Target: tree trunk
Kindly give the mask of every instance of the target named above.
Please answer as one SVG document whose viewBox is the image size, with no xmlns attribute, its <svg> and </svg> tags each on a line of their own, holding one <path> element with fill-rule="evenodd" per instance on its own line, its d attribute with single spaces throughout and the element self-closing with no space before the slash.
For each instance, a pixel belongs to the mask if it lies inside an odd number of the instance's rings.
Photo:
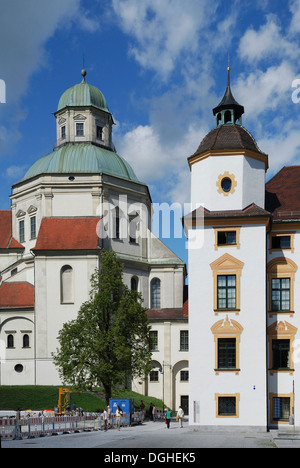
<svg viewBox="0 0 300 468">
<path fill-rule="evenodd" d="M 111 383 L 106 383 L 108 384 L 103 383 L 103 385 L 105 393 L 105 397 L 106 405 L 109 405 L 109 401 L 112 395 L 112 387 Z"/>
</svg>

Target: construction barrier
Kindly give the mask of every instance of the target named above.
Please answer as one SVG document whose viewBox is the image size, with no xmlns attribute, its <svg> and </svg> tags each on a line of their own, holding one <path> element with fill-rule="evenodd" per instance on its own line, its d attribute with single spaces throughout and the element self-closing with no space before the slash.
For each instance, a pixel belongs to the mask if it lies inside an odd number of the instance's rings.
<svg viewBox="0 0 300 468">
<path fill-rule="evenodd" d="M 45 416 L 37 417 L 30 417 L 18 419 L 14 418 L 9 419 L 5 418 L 0 419 L 0 435 L 3 440 L 8 439 L 15 439 L 42 437 L 50 435 L 55 435 L 82 432 L 88 432 L 100 430 L 105 430 L 105 424 L 102 414 L 94 415 L 76 416 L 69 416 L 49 417 Z M 132 415 L 131 422 L 135 424 L 141 423 L 144 419 L 144 412 L 137 412 Z M 124 414 L 121 419 L 121 425 L 124 427 L 130 425 L 130 415 Z M 107 428 L 116 428 L 117 426 L 115 415 L 112 414 L 110 420 L 108 420 Z"/>
</svg>

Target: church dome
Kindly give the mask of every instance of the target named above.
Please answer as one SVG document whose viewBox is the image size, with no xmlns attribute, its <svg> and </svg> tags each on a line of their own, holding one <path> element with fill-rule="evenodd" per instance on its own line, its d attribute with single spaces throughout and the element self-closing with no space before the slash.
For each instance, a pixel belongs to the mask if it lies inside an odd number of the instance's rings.
<svg viewBox="0 0 300 468">
<path fill-rule="evenodd" d="M 73 175 L 77 173 L 103 173 L 136 182 L 139 182 L 132 168 L 123 158 L 113 151 L 108 150 L 89 142 L 71 143 L 58 147 L 51 153 L 37 160 L 25 174 L 24 179 L 30 178 L 40 174 L 49 173 L 57 173 Z"/>
<path fill-rule="evenodd" d="M 86 74 L 85 70 L 82 70 L 82 74 L 83 78 L 82 82 L 71 87 L 64 92 L 61 97 L 58 104 L 57 112 L 67 107 L 81 107 L 92 106 L 96 108 L 104 111 L 109 113 L 109 111 L 105 97 L 99 89 L 93 86 L 88 84 L 85 79 Z"/>
<path fill-rule="evenodd" d="M 193 156 L 199 155 L 204 153 L 208 151 L 219 150 L 249 150 L 260 154 L 264 154 L 259 148 L 255 140 L 248 130 L 239 125 L 231 124 L 229 125 L 222 125 L 216 128 L 211 131 L 205 136 L 197 150 Z"/>
<path fill-rule="evenodd" d="M 64 92 L 59 101 L 57 112 L 64 108 L 69 107 L 79 107 L 92 106 L 96 108 L 104 111 L 109 112 L 105 97 L 104 96 L 99 89 L 85 82 L 81 83 L 73 86 Z"/>
</svg>

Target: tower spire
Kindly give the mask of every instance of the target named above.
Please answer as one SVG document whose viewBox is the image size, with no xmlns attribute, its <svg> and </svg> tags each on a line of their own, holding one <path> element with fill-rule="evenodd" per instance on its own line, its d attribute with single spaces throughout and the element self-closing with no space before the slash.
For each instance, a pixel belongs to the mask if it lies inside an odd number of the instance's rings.
<svg viewBox="0 0 300 468">
<path fill-rule="evenodd" d="M 244 107 L 239 104 L 233 97 L 230 85 L 230 75 L 231 69 L 229 65 L 229 53 L 228 55 L 227 80 L 227 87 L 224 95 L 221 101 L 218 106 L 213 109 L 213 113 L 216 118 L 216 126 L 227 124 L 234 124 L 238 123 L 239 126 L 243 123 L 241 118 L 244 113 Z"/>
</svg>

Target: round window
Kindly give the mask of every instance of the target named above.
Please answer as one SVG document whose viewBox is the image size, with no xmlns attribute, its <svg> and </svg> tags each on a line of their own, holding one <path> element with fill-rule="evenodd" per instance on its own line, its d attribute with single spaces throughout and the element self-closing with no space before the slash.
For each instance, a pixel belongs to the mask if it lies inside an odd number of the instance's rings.
<svg viewBox="0 0 300 468">
<path fill-rule="evenodd" d="M 22 373 L 23 371 L 23 365 L 19 364 L 17 364 L 14 369 L 16 369 L 14 370 L 18 373 Z"/>
<path fill-rule="evenodd" d="M 226 177 L 226 178 L 223 179 L 221 183 L 222 190 L 226 193 L 230 192 L 232 187 L 232 183 L 231 179 Z"/>
</svg>

